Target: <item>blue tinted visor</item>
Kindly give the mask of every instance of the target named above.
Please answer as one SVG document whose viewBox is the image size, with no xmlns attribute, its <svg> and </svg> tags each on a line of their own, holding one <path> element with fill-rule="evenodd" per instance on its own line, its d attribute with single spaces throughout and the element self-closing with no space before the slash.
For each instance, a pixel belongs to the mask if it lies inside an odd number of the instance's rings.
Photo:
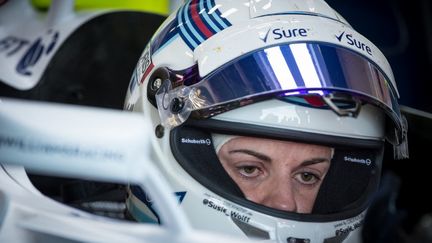
<svg viewBox="0 0 432 243">
<path fill-rule="evenodd" d="M 363 56 L 344 48 L 318 43 L 295 43 L 265 48 L 245 55 L 228 63 L 210 74 L 202 78 L 184 78 L 180 84 L 166 81 L 158 91 L 156 99 L 163 124 L 172 127 L 183 123 L 191 114 L 195 118 L 207 118 L 229 110 L 255 102 L 275 97 L 284 98 L 312 95 L 316 95 L 324 98 L 334 96 L 334 94 L 343 94 L 380 107 L 388 114 L 394 124 L 395 131 L 389 140 L 394 144 L 399 144 L 403 131 L 403 127 L 396 92 L 390 81 L 377 65 L 373 63 Z"/>
</svg>

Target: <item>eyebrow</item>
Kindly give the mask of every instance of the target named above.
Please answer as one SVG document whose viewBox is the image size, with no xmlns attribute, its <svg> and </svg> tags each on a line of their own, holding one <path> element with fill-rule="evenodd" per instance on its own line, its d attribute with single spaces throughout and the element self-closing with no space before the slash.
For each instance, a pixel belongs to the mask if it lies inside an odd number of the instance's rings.
<svg viewBox="0 0 432 243">
<path fill-rule="evenodd" d="M 306 160 L 301 163 L 301 166 L 306 166 L 310 165 L 315 164 L 326 162 L 330 162 L 331 160 L 330 158 L 330 160 L 326 158 L 316 157 L 318 158 L 313 158 Z"/>
<path fill-rule="evenodd" d="M 245 149 L 236 149 L 238 150 L 233 150 L 229 151 L 229 154 L 236 153 L 244 153 L 255 157 L 259 159 L 267 162 L 271 162 L 271 158 L 268 156 L 264 154 L 256 152 L 251 150 Z"/>
<path fill-rule="evenodd" d="M 255 157 L 266 162 L 270 162 L 272 161 L 270 157 L 264 154 L 254 151 L 246 149 L 236 149 L 238 150 L 233 150 L 229 151 L 229 154 L 236 153 L 244 153 Z M 302 162 L 299 166 L 306 166 L 310 165 L 315 164 L 326 162 L 330 162 L 331 158 L 330 160 L 326 158 L 316 157 L 318 158 L 314 158 L 308 159 Z"/>
</svg>

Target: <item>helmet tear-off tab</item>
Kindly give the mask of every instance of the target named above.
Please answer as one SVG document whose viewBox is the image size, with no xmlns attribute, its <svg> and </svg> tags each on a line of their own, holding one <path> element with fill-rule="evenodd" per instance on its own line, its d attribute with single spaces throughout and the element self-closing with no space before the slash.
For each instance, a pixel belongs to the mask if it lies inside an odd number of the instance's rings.
<svg viewBox="0 0 432 243">
<path fill-rule="evenodd" d="M 346 94 L 332 92 L 322 96 L 322 97 L 324 101 L 337 115 L 342 116 L 357 117 L 360 111 L 361 107 L 361 101 L 357 98 L 351 95 L 344 95 Z M 346 108 L 337 105 L 336 102 L 342 102 L 345 104 L 350 104 L 350 106 Z"/>
<path fill-rule="evenodd" d="M 406 117 L 403 115 L 401 115 L 402 134 L 400 144 L 396 145 L 393 145 L 393 147 L 394 159 L 398 160 L 407 159 L 409 158 L 408 138 L 408 123 Z"/>
</svg>

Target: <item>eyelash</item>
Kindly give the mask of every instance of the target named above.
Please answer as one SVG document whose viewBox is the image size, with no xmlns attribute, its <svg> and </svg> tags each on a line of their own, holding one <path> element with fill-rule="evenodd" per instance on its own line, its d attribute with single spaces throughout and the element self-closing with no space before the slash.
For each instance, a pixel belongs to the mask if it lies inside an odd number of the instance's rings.
<svg viewBox="0 0 432 243">
<path fill-rule="evenodd" d="M 317 185 L 322 179 L 320 176 L 315 173 L 308 171 L 302 171 L 295 174 L 294 179 L 296 180 L 304 186 L 309 187 L 313 187 Z M 258 166 L 252 165 L 244 165 L 242 166 L 238 166 L 236 167 L 239 173 L 239 174 L 243 179 L 250 180 L 254 179 L 260 175 L 261 174 L 250 176 L 244 174 L 248 174 L 243 171 L 246 169 L 254 169 L 259 171 L 256 173 L 262 173 L 262 169 Z M 308 184 L 310 183 L 304 182 L 301 178 L 297 178 L 302 176 L 306 174 L 312 176 L 313 176 L 313 183 Z"/>
<path fill-rule="evenodd" d="M 314 173 L 307 171 L 297 172 L 294 178 L 300 183 L 305 186 L 309 186 L 312 187 L 314 186 L 321 181 L 322 178 L 318 175 Z M 309 184 L 310 183 L 304 182 L 301 178 L 297 178 L 297 176 L 301 176 L 305 175 L 305 174 L 313 176 L 313 178 L 314 182 Z"/>
<path fill-rule="evenodd" d="M 262 172 L 262 168 L 261 170 L 258 166 L 252 165 L 246 165 L 242 166 L 238 166 L 236 167 L 241 177 L 245 179 L 253 179 L 258 176 L 260 175 L 248 176 L 244 174 L 248 174 L 244 172 L 244 170 L 249 168 L 250 170 L 251 168 L 259 171 L 258 173 Z"/>
</svg>

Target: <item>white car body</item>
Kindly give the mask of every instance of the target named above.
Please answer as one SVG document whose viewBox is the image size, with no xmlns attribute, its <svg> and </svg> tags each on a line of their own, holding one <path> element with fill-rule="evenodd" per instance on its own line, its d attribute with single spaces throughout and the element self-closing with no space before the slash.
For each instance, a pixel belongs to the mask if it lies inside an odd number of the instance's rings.
<svg viewBox="0 0 432 243">
<path fill-rule="evenodd" d="M 114 110 L 85 107 L 1 98 L 0 109 L 0 159 L 1 163 L 0 178 L 0 242 L 59 242 L 63 241 L 92 242 L 219 242 L 223 239 L 227 242 L 236 242 L 234 238 L 197 231 L 191 228 L 188 220 L 174 199 L 167 183 L 150 161 L 149 152 L 149 142 L 146 135 L 148 129 L 143 116 Z M 158 203 L 161 219 L 164 225 L 143 224 L 95 215 L 67 206 L 40 193 L 32 184 L 27 176 L 26 170 L 41 174 L 53 175 L 107 182 L 132 183 L 143 186 Z"/>
<path fill-rule="evenodd" d="M 0 96 L 0 242 L 209 242 L 240 242 L 228 236 L 194 230 L 173 197 L 168 185 L 149 161 L 149 145 L 146 134 L 149 128 L 142 115 L 127 113 L 115 110 L 32 101 Z M 119 9 L 106 10 L 74 11 L 74 0 L 53 0 L 48 13 L 42 13 L 35 10 L 27 0 L 15 0 L 0 2 L 0 82 L 19 91 L 29 91 L 38 84 L 54 55 L 71 34 L 86 22 L 105 13 L 119 11 Z M 152 197 L 163 203 L 158 206 L 163 225 L 137 223 L 95 215 L 61 203 L 40 192 L 32 183 L 28 176 L 28 171 L 42 175 L 56 176 L 114 183 L 134 183 L 145 187 Z"/>
</svg>

